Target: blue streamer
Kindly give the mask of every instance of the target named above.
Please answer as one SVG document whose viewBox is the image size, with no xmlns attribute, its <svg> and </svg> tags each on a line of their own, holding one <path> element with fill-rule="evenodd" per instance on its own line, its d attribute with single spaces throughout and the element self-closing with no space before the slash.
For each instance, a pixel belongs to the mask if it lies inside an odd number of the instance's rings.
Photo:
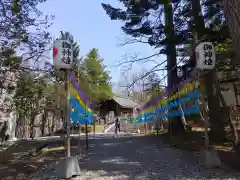
<svg viewBox="0 0 240 180">
<path fill-rule="evenodd" d="M 94 116 L 93 114 L 87 111 L 85 110 L 87 109 L 85 109 L 79 104 L 77 100 L 75 100 L 71 95 L 70 99 L 70 103 L 72 106 L 73 107 L 79 112 L 77 113 L 83 114 L 81 115 L 86 116 L 90 119 L 93 120 Z"/>
<path fill-rule="evenodd" d="M 70 117 L 71 122 L 73 123 L 86 124 L 87 122 L 88 126 L 90 124 L 92 124 L 92 120 L 87 117 L 81 116 L 76 112 L 72 111 Z"/>
</svg>

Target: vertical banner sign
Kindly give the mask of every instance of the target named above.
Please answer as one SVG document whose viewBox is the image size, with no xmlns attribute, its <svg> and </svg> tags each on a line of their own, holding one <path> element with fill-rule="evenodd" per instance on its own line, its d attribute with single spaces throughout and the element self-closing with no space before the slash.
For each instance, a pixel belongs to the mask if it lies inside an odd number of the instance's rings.
<svg viewBox="0 0 240 180">
<path fill-rule="evenodd" d="M 211 42 L 202 42 L 197 46 L 195 50 L 196 54 L 196 68 L 202 70 L 210 70 L 215 68 L 216 58 L 216 54 L 214 46 Z"/>
<path fill-rule="evenodd" d="M 69 71 L 72 69 L 73 61 L 73 54 L 72 45 L 69 41 L 65 40 L 55 40 L 53 44 L 53 62 L 56 69 L 63 70 L 65 71 L 65 75 L 66 79 L 65 78 L 66 103 L 66 107 L 65 111 L 66 117 L 66 157 L 68 157 L 63 159 L 64 160 L 59 162 L 56 168 L 56 175 L 58 176 L 57 180 L 64 176 L 64 179 L 68 179 L 75 175 L 80 175 L 80 169 L 77 157 L 71 157 L 71 144 L 70 131 L 70 127 L 71 121 L 70 123 L 71 114 L 75 113 L 70 107 L 70 79 L 68 75 Z M 73 116 L 72 119 L 74 119 Z"/>
<path fill-rule="evenodd" d="M 73 58 L 72 46 L 70 42 L 66 40 L 55 40 L 53 44 L 53 60 L 54 66 L 58 69 L 70 69 L 72 68 Z"/>
<path fill-rule="evenodd" d="M 68 75 L 68 73 L 72 68 L 73 57 L 72 46 L 70 42 L 66 40 L 55 40 L 53 44 L 53 62 L 56 69 L 62 70 L 66 71 L 65 72 L 66 81 L 65 79 L 66 103 L 66 107 L 65 111 L 66 115 L 66 125 L 67 133 L 66 131 L 67 137 L 66 139 L 67 143 L 67 149 L 66 147 L 67 153 L 67 157 L 70 157 L 70 119 L 71 113 L 73 113 L 70 109 L 70 83 Z"/>
</svg>

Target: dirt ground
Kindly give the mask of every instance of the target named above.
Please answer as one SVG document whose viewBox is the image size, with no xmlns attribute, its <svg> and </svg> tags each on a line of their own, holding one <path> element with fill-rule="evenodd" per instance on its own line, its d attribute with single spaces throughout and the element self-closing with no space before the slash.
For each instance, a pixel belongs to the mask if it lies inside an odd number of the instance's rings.
<svg viewBox="0 0 240 180">
<path fill-rule="evenodd" d="M 163 143 L 173 147 L 177 149 L 181 149 L 182 150 L 199 152 L 200 148 L 204 148 L 204 145 L 203 132 L 193 132 L 189 133 L 184 137 L 173 137 L 169 136 L 166 130 L 161 132 L 160 132 L 158 137 L 155 137 L 158 139 L 162 141 Z M 222 162 L 224 164 L 228 167 L 240 173 L 240 152 L 232 150 L 232 143 L 230 142 L 223 142 L 225 143 L 217 144 L 213 144 L 213 146 L 217 151 Z"/>
<path fill-rule="evenodd" d="M 40 168 L 49 164 L 50 164 L 60 158 L 65 156 L 64 139 L 51 139 L 49 140 L 22 140 L 17 143 L 6 150 L 7 151 L 0 152 L 0 180 L 21 179 L 25 179 L 29 176 L 35 172 Z M 71 139 L 71 153 L 74 155 L 79 155 L 80 152 L 78 144 L 79 144 L 79 140 Z M 81 146 L 85 145 L 85 141 L 81 140 Z"/>
<path fill-rule="evenodd" d="M 63 139 L 54 139 L 50 140 L 23 140 L 12 146 L 6 151 L 0 153 L 0 180 L 15 179 L 25 179 L 29 176 L 35 172 L 40 168 L 55 161 L 60 158 L 65 156 L 64 141 Z M 195 132 L 189 133 L 184 137 L 170 137 L 166 130 L 159 132 L 159 136 L 154 135 L 156 140 L 161 140 L 163 143 L 175 148 L 178 149 L 197 152 L 199 151 L 201 147 L 204 147 L 204 139 L 202 138 L 203 134 L 202 132 Z M 224 164 L 230 168 L 240 172 L 240 152 L 233 151 L 231 148 L 232 144 L 230 142 L 226 142 L 221 144 L 213 144 L 214 148 L 216 149 L 218 153 L 220 158 Z M 79 141 L 79 139 L 71 140 L 71 152 L 75 155 L 79 155 L 79 147 L 78 145 Z M 81 142 L 81 147 L 85 146 L 85 141 L 84 138 Z M 80 150 L 83 152 L 85 150 Z"/>
</svg>

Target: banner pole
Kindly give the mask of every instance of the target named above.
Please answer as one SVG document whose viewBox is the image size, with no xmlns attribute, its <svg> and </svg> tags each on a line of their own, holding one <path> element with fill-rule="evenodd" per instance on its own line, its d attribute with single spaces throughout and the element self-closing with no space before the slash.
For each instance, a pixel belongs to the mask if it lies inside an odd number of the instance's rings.
<svg viewBox="0 0 240 180">
<path fill-rule="evenodd" d="M 70 157 L 71 156 L 70 149 L 70 80 L 68 74 L 69 70 L 66 70 L 65 73 L 66 80 L 65 81 L 66 100 L 66 111 L 65 109 L 66 115 L 66 131 L 67 135 L 66 139 L 67 149 L 66 148 L 67 152 L 67 157 Z"/>
</svg>

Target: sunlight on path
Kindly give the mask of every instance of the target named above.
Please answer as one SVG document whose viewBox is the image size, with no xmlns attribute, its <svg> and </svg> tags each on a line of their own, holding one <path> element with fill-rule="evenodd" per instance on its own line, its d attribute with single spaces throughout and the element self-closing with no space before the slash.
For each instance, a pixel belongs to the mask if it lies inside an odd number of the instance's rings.
<svg viewBox="0 0 240 180">
<path fill-rule="evenodd" d="M 81 177 L 72 178 L 75 180 L 151 180 L 155 179 L 168 180 L 205 179 L 240 179 L 232 173 L 222 169 L 206 169 L 198 165 L 198 158 L 193 154 L 174 149 L 167 147 L 160 143 L 157 146 L 151 138 L 152 137 L 122 137 L 119 139 L 114 140 L 110 137 L 95 141 L 94 140 L 95 147 L 91 149 L 89 155 L 80 162 L 82 173 Z"/>
<path fill-rule="evenodd" d="M 86 156 L 79 160 L 81 171 L 81 176 L 79 177 L 72 178 L 72 180 L 156 180 L 176 180 L 199 179 L 203 180 L 212 179 L 222 179 L 235 180 L 240 179 L 240 177 L 228 170 L 220 168 L 218 169 L 209 169 L 199 166 L 199 159 L 196 154 L 171 148 L 156 140 L 155 138 L 147 136 L 121 135 L 116 140 L 110 135 L 101 135 L 100 137 L 90 141 L 90 149 Z M 59 178 L 47 176 L 54 170 L 43 170 L 34 180 L 60 180 Z"/>
</svg>

